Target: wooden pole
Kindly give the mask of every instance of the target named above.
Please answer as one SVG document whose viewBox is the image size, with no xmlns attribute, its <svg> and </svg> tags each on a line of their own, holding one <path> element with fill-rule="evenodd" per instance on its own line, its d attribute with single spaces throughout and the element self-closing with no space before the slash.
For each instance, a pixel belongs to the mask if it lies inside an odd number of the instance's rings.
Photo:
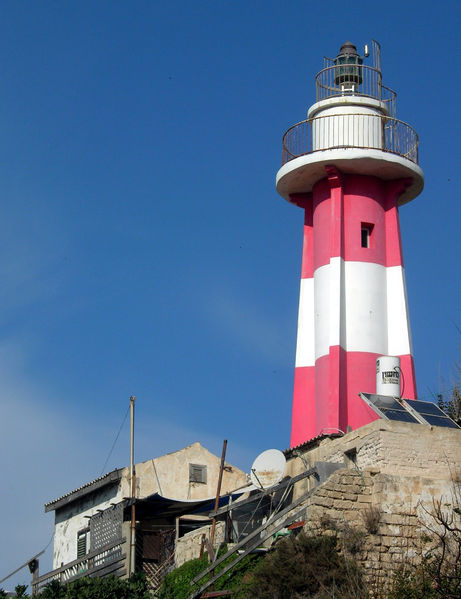
<svg viewBox="0 0 461 599">
<path fill-rule="evenodd" d="M 225 461 L 226 452 L 227 446 L 227 440 L 223 440 L 223 446 L 221 460 L 219 473 L 215 503 L 215 507 L 214 511 L 216 512 L 219 506 L 219 502 L 221 490 L 222 480 Z M 212 526 L 210 536 L 210 543 L 213 548 L 215 532 L 216 522 L 216 518 L 214 515 L 212 522 Z"/>
<path fill-rule="evenodd" d="M 135 396 L 131 396 L 130 399 L 130 471 L 131 493 L 131 516 L 130 539 L 129 573 L 129 575 L 133 574 L 135 570 L 135 528 L 136 524 L 135 513 L 135 501 L 136 487 L 134 463 L 134 418 Z"/>
</svg>

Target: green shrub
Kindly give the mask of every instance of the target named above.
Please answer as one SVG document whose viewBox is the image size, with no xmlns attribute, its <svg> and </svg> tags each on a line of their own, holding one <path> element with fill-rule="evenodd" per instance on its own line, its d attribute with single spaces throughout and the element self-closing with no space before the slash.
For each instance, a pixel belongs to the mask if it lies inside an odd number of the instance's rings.
<svg viewBox="0 0 461 599">
<path fill-rule="evenodd" d="M 360 572 L 355 563 L 345 558 L 338 549 L 336 536 L 310 537 L 302 533 L 296 538 L 290 537 L 280 541 L 273 551 L 265 555 L 249 555 L 214 583 L 215 590 L 231 590 L 233 599 L 300 599 L 304 598 L 321 599 L 336 597 L 343 599 L 366 599 L 368 594 L 362 583 Z M 196 587 L 190 586 L 190 581 L 208 566 L 208 561 L 206 557 L 187 562 L 165 577 L 158 599 L 186 599 Z M 232 556 L 215 569 L 218 571 L 234 560 L 236 556 Z M 210 579 L 208 575 L 199 582 L 200 586 Z"/>
<path fill-rule="evenodd" d="M 205 554 L 202 559 L 196 559 L 188 561 L 165 577 L 158 595 L 159 599 L 186 599 L 193 591 L 201 586 L 210 579 L 210 575 L 205 576 L 195 587 L 190 585 L 191 580 L 206 568 L 209 564 L 207 556 Z M 248 576 L 258 563 L 260 556 L 256 555 L 248 555 L 233 568 L 214 583 L 214 590 L 231 590 L 233 599 L 239 599 L 241 596 L 241 590 L 244 585 L 244 579 Z M 216 568 L 216 573 L 222 570 L 235 559 L 236 555 L 232 555 Z M 219 556 L 223 555 L 227 550 L 227 546 L 223 546 L 219 552 Z"/>
<path fill-rule="evenodd" d="M 84 577 L 72 582 L 66 584 L 62 584 L 57 581 L 53 581 L 46 585 L 39 595 L 40 599 L 148 599 L 151 597 L 144 574 L 140 573 L 136 573 L 126 580 L 123 580 L 113 575 L 103 578 L 96 578 Z"/>
<path fill-rule="evenodd" d="M 287 599 L 300 598 L 325 599 L 333 597 L 341 597 L 341 599 L 367 599 L 368 593 L 362 580 L 360 571 L 354 562 L 348 559 L 339 552 L 336 536 L 311 536 L 301 533 L 297 538 L 289 537 L 279 542 L 274 551 L 267 555 L 256 568 L 249 581 L 243 587 L 241 597 L 245 599 Z"/>
<path fill-rule="evenodd" d="M 388 599 L 433 599 L 437 597 L 432 580 L 428 575 L 427 568 L 424 564 L 421 567 L 410 569 L 408 567 L 397 571 L 394 575 L 392 583 L 392 587 L 388 595 Z"/>
</svg>

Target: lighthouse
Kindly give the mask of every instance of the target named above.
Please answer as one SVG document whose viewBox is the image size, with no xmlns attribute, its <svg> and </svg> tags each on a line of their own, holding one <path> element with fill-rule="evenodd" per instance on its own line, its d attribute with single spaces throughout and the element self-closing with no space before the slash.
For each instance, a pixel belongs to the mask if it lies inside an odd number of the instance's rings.
<svg viewBox="0 0 461 599">
<path fill-rule="evenodd" d="M 324 58 L 324 68 L 315 76 L 316 102 L 308 109 L 307 118 L 288 129 L 283 138 L 282 165 L 277 174 L 276 187 L 281 196 L 304 211 L 304 227 L 292 417 L 291 448 L 319 435 L 355 429 L 377 419 L 376 415 L 358 393 L 376 393 L 376 360 L 381 356 L 394 356 L 400 359 L 399 371 L 404 397 L 416 400 L 416 387 L 399 223 L 399 208 L 413 199 L 421 192 L 424 182 L 423 173 L 418 164 L 418 135 L 408 124 L 396 118 L 396 93 L 382 83 L 380 45 L 373 40 L 370 53 L 367 46 L 362 57 L 351 42 L 345 42 L 336 58 Z"/>
</svg>

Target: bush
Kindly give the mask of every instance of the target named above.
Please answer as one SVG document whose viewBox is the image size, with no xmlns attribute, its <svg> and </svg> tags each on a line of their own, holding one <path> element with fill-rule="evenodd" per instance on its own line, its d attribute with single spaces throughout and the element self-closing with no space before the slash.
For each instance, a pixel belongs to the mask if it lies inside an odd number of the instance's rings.
<svg viewBox="0 0 461 599">
<path fill-rule="evenodd" d="M 174 570 L 164 578 L 159 594 L 159 599 L 186 599 L 192 591 L 192 587 L 190 585 L 191 580 L 207 567 L 208 563 L 206 554 L 200 559 L 194 559 L 187 562 Z"/>
<path fill-rule="evenodd" d="M 368 595 L 362 583 L 360 572 L 354 563 L 343 556 L 338 549 L 337 537 L 333 536 L 310 537 L 302 532 L 297 538 L 290 537 L 279 542 L 273 552 L 266 554 L 263 558 L 259 555 L 249 555 L 216 582 L 214 586 L 215 590 L 227 589 L 233 591 L 232 599 L 300 599 L 304 598 L 323 599 L 334 597 L 345 599 L 366 599 Z M 186 599 L 196 587 L 190 587 L 190 581 L 208 566 L 207 557 L 188 561 L 165 577 L 159 595 L 159 599 Z M 231 556 L 217 568 L 218 571 L 234 560 L 236 556 Z M 210 577 L 207 576 L 198 584 L 202 585 Z"/>
<path fill-rule="evenodd" d="M 208 560 L 205 554 L 202 559 L 195 559 L 187 562 L 167 575 L 162 584 L 158 597 L 160 599 L 186 599 L 196 589 L 210 579 L 210 575 L 205 576 L 195 587 L 190 585 L 191 580 L 201 572 L 209 565 Z M 233 599 L 238 599 L 243 596 L 242 591 L 245 581 L 260 560 L 262 556 L 252 554 L 247 556 L 242 560 L 233 568 L 214 583 L 214 590 L 231 590 Z M 237 557 L 232 555 L 216 568 L 216 573 L 223 569 Z M 220 556 L 227 552 L 227 547 L 223 546 L 218 554 Z"/>
<path fill-rule="evenodd" d="M 318 599 L 326 599 L 332 597 L 340 597 L 344 599 L 367 599 L 368 593 L 362 581 L 361 573 L 355 563 L 339 553 L 337 536 L 311 536 L 301 533 L 297 538 L 290 537 L 279 542 L 275 550 L 271 553 L 257 566 L 250 580 L 242 589 L 242 596 L 246 599 L 301 599 L 305 598 Z"/>
<path fill-rule="evenodd" d="M 391 589 L 388 595 L 388 599 L 435 599 L 437 595 L 433 585 L 432 579 L 427 568 L 428 564 L 424 564 L 419 567 L 411 570 L 407 567 L 400 570 L 395 573 Z"/>
<path fill-rule="evenodd" d="M 140 573 L 136 573 L 126 580 L 123 580 L 113 575 L 103 578 L 96 578 L 84 577 L 72 582 L 65 584 L 61 584 L 57 581 L 53 581 L 46 585 L 39 595 L 40 599 L 150 599 L 151 596 L 149 592 L 144 574 Z"/>
</svg>

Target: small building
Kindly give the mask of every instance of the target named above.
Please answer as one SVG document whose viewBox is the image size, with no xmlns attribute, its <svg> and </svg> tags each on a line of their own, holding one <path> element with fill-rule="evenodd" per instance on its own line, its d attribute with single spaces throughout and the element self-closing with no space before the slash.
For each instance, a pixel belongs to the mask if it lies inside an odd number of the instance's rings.
<svg viewBox="0 0 461 599">
<path fill-rule="evenodd" d="M 105 576 L 112 573 L 122 577 L 127 575 L 130 543 L 131 507 L 134 503 L 136 518 L 135 537 L 136 569 L 145 571 L 155 588 L 164 574 L 173 565 L 175 542 L 183 535 L 209 522 L 207 514 L 212 510 L 216 494 L 221 459 L 196 442 L 180 450 L 135 465 L 135 498 L 131 498 L 130 468 L 126 467 L 114 470 L 46 504 L 45 512 L 55 511 L 53 571 L 41 576 L 36 576 L 33 592 L 54 579 L 66 581 L 82 576 Z M 246 473 L 225 462 L 220 495 L 226 499 L 233 491 L 246 485 L 247 481 Z"/>
</svg>

